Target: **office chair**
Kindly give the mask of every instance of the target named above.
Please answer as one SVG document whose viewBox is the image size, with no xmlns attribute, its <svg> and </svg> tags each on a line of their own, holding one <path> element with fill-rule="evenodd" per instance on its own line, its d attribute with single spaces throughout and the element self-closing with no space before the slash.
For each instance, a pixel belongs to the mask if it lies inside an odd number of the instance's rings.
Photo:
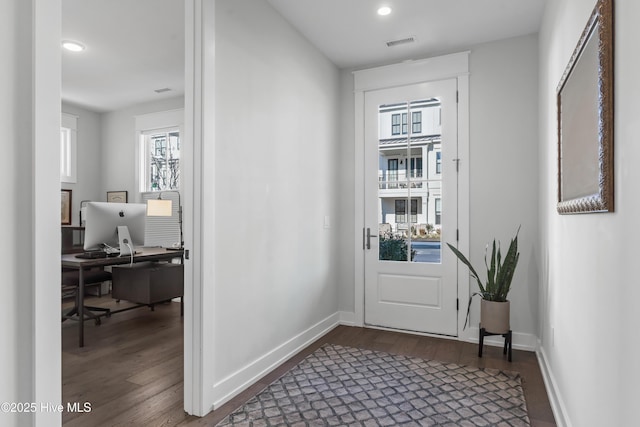
<svg viewBox="0 0 640 427">
<path fill-rule="evenodd" d="M 62 292 L 75 292 L 75 303 L 73 308 L 66 313 L 62 313 L 62 321 L 64 321 L 78 315 L 78 298 L 79 274 L 77 270 L 68 270 L 62 272 Z M 84 272 L 84 284 L 85 288 L 96 286 L 100 286 L 102 282 L 111 280 L 111 273 L 107 272 L 102 269 L 92 269 Z M 101 324 L 100 317 L 103 315 L 110 316 L 110 309 L 106 308 L 90 306 L 83 306 L 85 318 L 94 319 L 96 326 Z M 101 312 L 105 314 L 99 315 L 93 312 Z"/>
<path fill-rule="evenodd" d="M 84 243 L 84 227 L 63 226 L 61 229 L 61 254 L 70 254 L 82 252 Z M 73 308 L 67 312 L 62 314 L 62 321 L 72 318 L 78 314 L 78 296 L 79 274 L 77 270 L 63 268 L 61 280 L 62 284 L 62 294 L 74 293 L 75 297 L 75 303 Z M 93 268 L 84 272 L 84 284 L 85 288 L 98 287 L 98 296 L 102 296 L 101 286 L 102 282 L 111 280 L 111 274 L 102 268 Z M 85 318 L 93 318 L 97 326 L 101 323 L 100 318 L 103 315 L 110 316 L 110 310 L 105 308 L 86 306 L 85 304 L 84 309 Z M 83 221 L 83 210 L 88 200 L 81 201 L 80 220 L 81 225 Z M 99 315 L 93 312 L 101 312 L 105 314 Z"/>
</svg>

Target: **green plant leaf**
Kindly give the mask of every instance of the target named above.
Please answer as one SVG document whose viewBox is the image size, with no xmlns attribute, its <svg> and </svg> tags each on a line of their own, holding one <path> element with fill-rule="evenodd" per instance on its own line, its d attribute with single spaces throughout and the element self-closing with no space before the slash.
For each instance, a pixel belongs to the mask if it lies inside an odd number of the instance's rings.
<svg viewBox="0 0 640 427">
<path fill-rule="evenodd" d="M 477 273 L 471 264 L 467 259 L 458 249 L 451 245 L 452 244 L 446 243 L 449 247 L 454 253 L 458 258 L 461 261 L 469 268 L 470 275 L 476 279 L 479 287 L 483 295 L 486 291 Z"/>
<path fill-rule="evenodd" d="M 492 249 L 490 260 L 488 260 L 488 244 L 485 250 L 485 255 L 484 259 L 487 272 L 486 284 L 483 285 L 479 276 L 467 258 L 456 248 L 447 242 L 447 244 L 457 257 L 461 261 L 469 268 L 470 275 L 476 279 L 482 298 L 486 300 L 504 302 L 507 298 L 519 259 L 518 244 L 518 235 L 521 227 L 519 225 L 515 237 L 511 240 L 506 256 L 502 257 L 501 247 L 500 243 L 496 244 L 496 239 L 493 240 Z M 467 318 L 469 315 L 469 309 L 468 307 Z"/>
</svg>

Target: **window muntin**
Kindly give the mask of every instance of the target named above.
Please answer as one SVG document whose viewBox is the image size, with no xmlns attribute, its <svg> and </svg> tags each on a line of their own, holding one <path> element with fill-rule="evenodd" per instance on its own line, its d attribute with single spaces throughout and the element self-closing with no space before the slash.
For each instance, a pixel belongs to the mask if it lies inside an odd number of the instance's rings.
<svg viewBox="0 0 640 427">
<path fill-rule="evenodd" d="M 179 190 L 180 186 L 180 134 L 178 129 L 169 129 L 171 130 L 158 131 L 143 133 L 141 138 L 143 147 L 142 151 L 144 156 L 144 180 L 142 192 L 175 190 Z"/>
<path fill-rule="evenodd" d="M 422 133 L 422 112 L 420 111 L 414 111 L 416 112 L 412 112 L 412 132 L 413 134 L 417 134 Z"/>
<path fill-rule="evenodd" d="M 406 212 L 406 199 L 395 199 L 395 223 L 407 223 Z M 418 199 L 411 199 L 411 223 L 417 223 L 418 205 Z"/>
<path fill-rule="evenodd" d="M 414 157 L 416 158 L 411 158 L 410 165 L 411 169 L 411 173 L 410 177 L 413 178 L 419 178 L 423 176 L 423 166 L 422 157 Z"/>
<path fill-rule="evenodd" d="M 391 115 L 391 135 L 395 136 L 400 135 L 407 135 L 408 131 L 408 113 L 397 113 Z M 422 133 L 422 111 L 412 111 L 411 114 L 412 134 L 418 134 Z"/>
<path fill-rule="evenodd" d="M 392 135 L 399 135 L 400 133 L 400 114 L 393 114 L 392 117 Z"/>
</svg>

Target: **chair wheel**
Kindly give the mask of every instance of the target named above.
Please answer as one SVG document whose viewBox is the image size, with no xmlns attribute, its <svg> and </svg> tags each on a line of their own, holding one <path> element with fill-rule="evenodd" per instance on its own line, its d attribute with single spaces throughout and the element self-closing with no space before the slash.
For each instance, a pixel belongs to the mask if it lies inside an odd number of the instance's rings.
<svg viewBox="0 0 640 427">
<path fill-rule="evenodd" d="M 105 315 L 108 319 L 109 318 L 111 317 L 111 312 L 109 311 L 107 311 Z"/>
<path fill-rule="evenodd" d="M 97 326 L 101 325 L 101 320 L 100 318 L 96 318 L 95 321 L 95 325 Z"/>
</svg>

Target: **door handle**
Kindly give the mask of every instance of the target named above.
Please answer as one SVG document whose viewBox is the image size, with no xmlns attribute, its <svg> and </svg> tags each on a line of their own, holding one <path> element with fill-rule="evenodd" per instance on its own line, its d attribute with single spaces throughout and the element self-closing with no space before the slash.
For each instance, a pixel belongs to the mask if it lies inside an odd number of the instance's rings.
<svg viewBox="0 0 640 427">
<path fill-rule="evenodd" d="M 367 249 L 371 249 L 371 238 L 378 238 L 378 235 L 372 235 L 371 232 L 370 228 L 367 228 L 366 237 L 366 247 Z"/>
</svg>

